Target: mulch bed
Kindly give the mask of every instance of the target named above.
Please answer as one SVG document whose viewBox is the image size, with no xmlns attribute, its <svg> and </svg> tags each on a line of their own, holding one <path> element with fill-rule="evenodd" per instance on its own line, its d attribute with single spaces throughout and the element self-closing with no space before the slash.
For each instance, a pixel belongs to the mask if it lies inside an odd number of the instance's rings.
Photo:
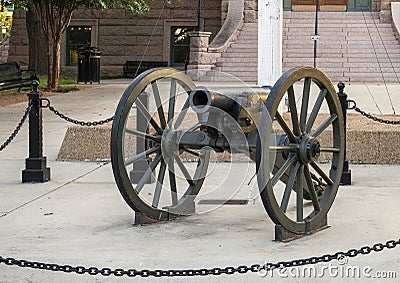
<svg viewBox="0 0 400 283">
<path fill-rule="evenodd" d="M 31 90 L 28 88 L 24 88 L 19 92 L 18 93 L 17 89 L 12 89 L 0 92 L 0 107 L 2 107 L 10 105 L 25 102 L 29 101 L 28 100 L 28 94 Z M 73 91 L 78 91 L 87 88 L 93 87 L 95 85 L 87 85 L 75 84 L 77 85 L 72 84 L 74 85 L 69 85 L 66 87 L 70 88 L 74 88 L 78 89 Z M 43 91 L 39 90 L 43 97 L 49 97 L 54 96 L 65 93 L 63 92 L 51 92 Z"/>
</svg>

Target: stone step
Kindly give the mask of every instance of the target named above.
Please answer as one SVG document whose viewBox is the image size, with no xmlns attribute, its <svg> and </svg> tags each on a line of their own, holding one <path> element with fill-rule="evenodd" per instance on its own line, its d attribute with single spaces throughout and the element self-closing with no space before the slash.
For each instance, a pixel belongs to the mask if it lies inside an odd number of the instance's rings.
<svg viewBox="0 0 400 283">
<path fill-rule="evenodd" d="M 318 12 L 318 20 L 329 19 L 335 19 L 333 20 L 339 19 L 349 21 L 354 21 L 362 19 L 373 20 L 371 19 L 379 20 L 379 12 L 363 12 L 365 13 L 359 12 Z M 309 20 L 315 18 L 315 12 L 295 12 L 285 11 L 283 14 L 285 20 L 287 19 L 293 21 L 293 20 L 302 19 Z"/>
<path fill-rule="evenodd" d="M 337 27 L 341 28 L 345 27 L 360 28 L 375 28 L 377 27 L 381 29 L 382 28 L 391 28 L 391 24 L 387 23 L 372 22 L 366 22 L 368 23 L 356 21 L 357 22 L 346 22 L 348 21 L 343 22 L 342 20 L 336 21 L 321 21 L 319 20 L 318 24 L 318 28 L 333 27 Z M 284 28 L 297 27 L 315 27 L 315 20 L 309 21 L 304 21 L 300 20 L 302 21 L 292 22 L 288 22 L 284 21 L 283 26 Z"/>
<path fill-rule="evenodd" d="M 243 53 L 239 51 L 235 52 L 233 51 L 228 52 L 230 53 L 225 53 L 221 56 L 224 58 L 235 58 L 239 57 L 244 58 L 257 58 L 257 54 L 255 53 Z"/>
<path fill-rule="evenodd" d="M 343 43 L 334 45 L 333 44 L 329 44 L 325 42 L 317 42 L 317 49 L 322 49 L 326 50 L 330 49 L 334 50 L 338 49 L 344 52 L 349 51 L 349 52 L 354 50 L 357 52 L 365 50 L 370 51 L 376 51 L 381 52 L 386 50 L 390 52 L 397 50 L 400 50 L 400 45 L 396 44 L 387 45 L 379 44 L 375 44 L 377 43 L 372 44 L 369 42 L 352 42 L 348 44 Z M 282 47 L 284 51 L 287 50 L 295 50 L 295 51 L 303 49 L 312 48 L 314 47 L 314 42 L 310 41 L 310 42 L 297 43 L 293 42 L 288 42 L 284 42 Z M 257 47 L 251 46 L 245 47 L 244 45 L 242 48 L 249 49 L 253 48 L 257 51 Z M 238 47 L 239 48 L 240 44 Z"/>
<path fill-rule="evenodd" d="M 394 33 L 393 30 L 385 30 L 377 32 L 376 30 L 371 30 L 369 31 L 365 29 L 362 29 L 358 31 L 356 31 L 353 29 L 339 29 L 341 30 L 330 29 L 326 28 L 328 29 L 319 29 L 318 31 L 318 35 L 333 36 L 331 37 L 337 36 L 341 36 L 346 35 L 350 32 L 354 32 L 360 36 L 377 37 L 387 36 L 392 35 L 393 37 Z M 292 28 L 284 30 L 283 35 L 291 34 L 296 35 L 313 35 L 315 31 L 313 28 Z"/>
<path fill-rule="evenodd" d="M 256 65 L 258 64 L 257 60 L 251 60 L 253 61 L 245 62 L 230 62 L 232 61 L 226 62 L 217 62 L 216 66 L 218 67 L 225 68 L 230 68 L 239 67 L 243 68 L 251 66 L 250 67 L 258 66 Z"/>
<path fill-rule="evenodd" d="M 326 57 L 324 58 L 317 58 L 317 63 L 330 63 L 341 62 L 344 66 L 348 66 L 344 64 L 356 66 L 367 66 L 371 64 L 378 64 L 377 58 L 373 57 L 369 58 L 342 58 Z M 307 62 L 313 62 L 313 57 L 296 58 L 283 57 L 283 63 L 291 63 L 293 64 Z M 379 59 L 380 67 L 385 65 L 391 67 L 392 64 L 397 67 L 400 63 L 400 58 L 396 57 L 394 58 L 385 58 Z"/>
<path fill-rule="evenodd" d="M 391 24 L 383 24 L 379 22 L 379 13 L 360 13 L 320 12 L 318 32 L 320 39 L 317 43 L 317 67 L 322 69 L 334 81 L 365 81 L 372 82 L 385 80 L 397 81 L 400 74 L 400 46 L 394 35 Z M 310 38 L 314 33 L 315 12 L 284 12 L 283 39 L 283 71 L 296 66 L 312 66 L 314 61 L 313 55 L 314 43 Z M 257 77 L 257 52 L 258 48 L 257 29 L 257 23 L 245 23 L 236 41 L 218 60 L 215 70 L 229 73 L 240 78 L 245 81 L 255 81 Z M 215 79 L 219 76 L 214 73 Z"/>
<path fill-rule="evenodd" d="M 232 44 L 231 43 L 231 48 L 230 48 L 231 50 L 236 49 L 253 49 L 257 50 L 258 46 L 253 44 L 242 42 L 237 42 Z"/>
</svg>

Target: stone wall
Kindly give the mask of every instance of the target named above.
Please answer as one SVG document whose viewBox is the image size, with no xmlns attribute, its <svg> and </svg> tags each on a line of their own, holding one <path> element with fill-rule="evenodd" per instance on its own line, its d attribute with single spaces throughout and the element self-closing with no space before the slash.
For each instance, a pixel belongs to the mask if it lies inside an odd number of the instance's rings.
<svg viewBox="0 0 400 283">
<path fill-rule="evenodd" d="M 7 62 L 9 46 L 9 41 L 10 37 L 8 36 L 6 36 L 0 43 L 0 63 L 5 63 Z"/>
<path fill-rule="evenodd" d="M 372 7 L 371 7 L 373 12 L 379 12 L 381 8 L 381 0 L 372 0 Z"/>
<path fill-rule="evenodd" d="M 13 14 L 13 18 L 12 25 L 10 41 L 9 50 L 7 61 L 10 62 L 17 62 L 21 66 L 25 67 L 28 65 L 29 47 L 29 42 L 27 34 L 25 16 L 26 15 L 25 11 L 20 10 L 16 9 Z"/>
<path fill-rule="evenodd" d="M 256 0 L 245 0 L 244 3 L 244 22 L 248 23 L 252 23 L 257 22 L 258 3 L 258 1 Z"/>
<path fill-rule="evenodd" d="M 185 0 L 183 1 L 173 1 L 171 5 L 167 4 L 162 12 L 163 1 L 154 1 L 148 14 L 140 16 L 121 10 L 101 11 L 89 9 L 79 9 L 74 12 L 70 25 L 92 25 L 92 46 L 97 46 L 102 53 L 101 62 L 101 76 L 123 76 L 123 64 L 128 60 L 141 60 L 170 61 L 170 31 L 172 26 L 197 26 L 197 0 Z M 16 9 L 13 19 L 9 56 L 8 61 L 16 61 L 23 66 L 28 65 L 28 40 L 25 22 L 25 12 Z M 221 27 L 221 0 L 203 0 L 202 18 L 204 30 L 212 32 L 212 39 Z M 66 58 L 66 44 L 64 35 L 61 51 L 61 72 L 73 74 L 77 72 L 77 66 L 65 66 Z"/>
<path fill-rule="evenodd" d="M 400 0 L 381 0 L 380 11 L 380 21 L 383 23 L 390 23 L 392 22 L 391 7 L 391 2 L 400 2 Z"/>
</svg>

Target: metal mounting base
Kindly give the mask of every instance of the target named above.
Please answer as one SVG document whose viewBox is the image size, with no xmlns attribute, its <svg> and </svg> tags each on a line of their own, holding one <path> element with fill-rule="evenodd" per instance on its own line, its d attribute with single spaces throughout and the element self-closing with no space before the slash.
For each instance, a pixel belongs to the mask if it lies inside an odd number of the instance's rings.
<svg viewBox="0 0 400 283">
<path fill-rule="evenodd" d="M 295 233 L 288 230 L 284 227 L 278 224 L 275 225 L 275 241 L 284 242 L 289 242 L 296 239 L 303 237 L 307 235 L 310 235 L 330 227 L 327 223 L 327 217 L 325 217 L 323 221 L 318 225 L 314 227 L 311 228 L 308 232 L 300 233 Z"/>
<path fill-rule="evenodd" d="M 140 212 L 134 212 L 134 225 L 142 225 L 156 223 L 157 221 L 148 217 L 144 214 Z"/>
<path fill-rule="evenodd" d="M 149 159 L 141 159 L 133 164 L 133 170 L 130 171 L 130 177 L 131 181 L 133 184 L 137 184 L 142 178 L 143 176 L 149 168 Z M 155 178 L 154 174 L 151 174 L 149 179 L 147 180 L 146 184 L 154 183 L 155 182 Z"/>
<path fill-rule="evenodd" d="M 146 215 L 140 212 L 136 212 L 135 210 L 134 215 L 134 225 L 140 225 L 153 224 L 158 222 L 157 220 L 147 217 Z M 193 200 L 187 207 L 186 207 L 184 211 L 176 212 L 178 211 L 169 211 L 169 212 L 180 215 L 181 216 L 189 216 L 195 213 L 195 204 Z M 168 219 L 171 220 L 173 220 L 173 218 Z"/>
<path fill-rule="evenodd" d="M 343 169 L 340 181 L 340 185 L 351 185 L 351 170 L 349 169 L 349 165 L 347 160 L 345 160 L 344 163 Z"/>
<path fill-rule="evenodd" d="M 175 210 L 166 208 L 169 212 L 174 214 L 176 215 L 185 216 L 189 216 L 195 213 L 195 203 L 193 200 L 191 203 L 182 210 Z"/>
<path fill-rule="evenodd" d="M 26 167 L 22 172 L 22 181 L 23 183 L 30 182 L 46 182 L 50 180 L 50 168 L 46 166 L 46 157 L 40 157 L 36 158 L 26 158 L 25 163 L 26 163 Z"/>
<path fill-rule="evenodd" d="M 340 185 L 351 185 L 351 170 L 347 171 L 349 172 L 342 172 L 341 178 L 340 181 Z"/>
</svg>

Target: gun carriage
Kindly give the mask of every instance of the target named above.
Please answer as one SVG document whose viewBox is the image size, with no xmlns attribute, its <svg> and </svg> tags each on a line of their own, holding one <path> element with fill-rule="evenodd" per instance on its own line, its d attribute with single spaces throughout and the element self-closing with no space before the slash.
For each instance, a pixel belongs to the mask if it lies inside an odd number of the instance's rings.
<svg viewBox="0 0 400 283">
<path fill-rule="evenodd" d="M 171 68 L 152 69 L 135 78 L 124 93 L 117 108 L 112 128 L 111 147 L 112 166 L 117 185 L 124 199 L 132 209 L 153 220 L 169 220 L 181 215 L 190 214 L 190 209 L 206 178 L 211 149 L 217 152 L 244 153 L 255 162 L 260 197 L 269 216 L 281 231 L 294 235 L 308 234 L 327 226 L 327 214 L 336 196 L 342 171 L 344 155 L 344 126 L 342 110 L 335 90 L 331 82 L 320 70 L 309 67 L 299 67 L 288 71 L 271 87 L 214 88 L 198 87 L 183 73 Z M 146 165 L 139 176 L 131 173 L 132 167 L 141 162 Z M 182 161 L 182 156 L 189 156 L 193 162 L 189 165 Z M 188 125 L 190 111 L 194 114 L 195 122 Z M 282 105 L 286 100 L 290 112 L 282 111 Z M 140 125 L 139 119 L 145 120 L 144 126 Z M 133 139 L 137 139 L 136 149 Z"/>
</svg>

